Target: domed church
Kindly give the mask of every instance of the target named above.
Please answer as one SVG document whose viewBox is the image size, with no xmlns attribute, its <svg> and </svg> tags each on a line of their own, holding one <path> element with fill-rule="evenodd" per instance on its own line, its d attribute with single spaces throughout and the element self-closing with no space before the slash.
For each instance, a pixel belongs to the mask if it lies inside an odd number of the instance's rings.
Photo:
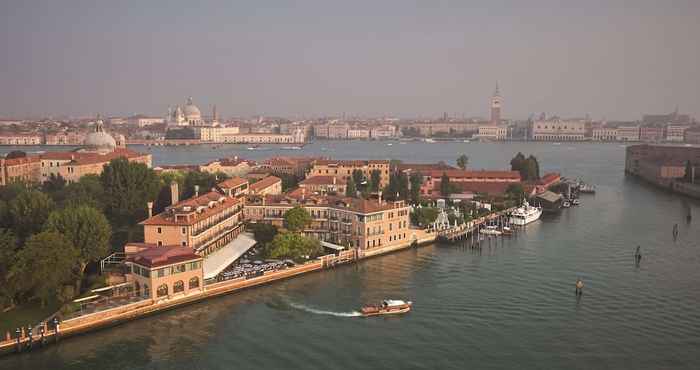
<svg viewBox="0 0 700 370">
<path fill-rule="evenodd" d="M 83 150 L 87 152 L 96 152 L 102 154 L 113 152 L 117 146 L 116 140 L 110 135 L 104 131 L 104 123 L 98 116 L 95 126 L 95 130 L 87 135 L 86 136 L 84 141 Z"/>
<path fill-rule="evenodd" d="M 189 97 L 184 107 L 177 105 L 174 110 L 169 107 L 166 119 L 169 126 L 200 126 L 204 124 L 200 110 L 193 102 L 192 98 Z"/>
</svg>

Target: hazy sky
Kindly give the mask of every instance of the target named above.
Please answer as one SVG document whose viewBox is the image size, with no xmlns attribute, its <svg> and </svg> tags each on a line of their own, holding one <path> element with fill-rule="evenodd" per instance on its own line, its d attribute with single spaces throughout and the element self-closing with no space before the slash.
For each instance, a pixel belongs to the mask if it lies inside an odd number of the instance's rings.
<svg viewBox="0 0 700 370">
<path fill-rule="evenodd" d="M 298 116 L 349 114 L 434 117 L 445 111 L 452 115 L 487 116 L 490 96 L 498 80 L 504 100 L 504 118 L 524 118 L 534 112 L 613 119 L 639 119 L 644 112 L 662 113 L 672 111 L 676 105 L 700 119 L 700 0 L 674 1 L 648 0 L 522 1 L 287 1 L 214 2 L 184 1 L 56 1 L 8 0 L 0 2 L 0 117 L 34 114 L 163 114 L 169 104 L 178 104 L 191 95 L 206 115 L 215 103 L 223 116 L 256 114 Z"/>
</svg>

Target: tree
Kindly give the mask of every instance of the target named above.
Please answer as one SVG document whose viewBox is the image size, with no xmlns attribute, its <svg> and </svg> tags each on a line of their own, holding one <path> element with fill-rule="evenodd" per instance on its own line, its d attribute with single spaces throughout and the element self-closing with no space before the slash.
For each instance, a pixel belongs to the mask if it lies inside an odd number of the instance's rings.
<svg viewBox="0 0 700 370">
<path fill-rule="evenodd" d="M 279 259 L 293 259 L 294 261 L 301 262 L 310 258 L 314 258 L 320 255 L 323 251 L 319 241 L 315 239 L 304 236 L 298 233 L 288 232 L 284 232 L 275 236 L 271 244 L 269 256 L 270 258 Z"/>
<path fill-rule="evenodd" d="M 439 212 L 438 208 L 426 207 L 416 208 L 411 214 L 411 219 L 412 223 L 421 227 L 426 227 L 432 223 L 437 219 Z"/>
<path fill-rule="evenodd" d="M 527 177 L 527 175 L 526 170 L 524 165 L 526 161 L 526 159 L 523 153 L 519 152 L 518 152 L 515 157 L 511 160 L 510 165 L 511 163 L 511 170 L 520 172 L 521 177 L 524 181 Z"/>
<path fill-rule="evenodd" d="M 51 194 L 52 193 L 56 193 L 61 191 L 65 188 L 67 181 L 59 174 L 51 173 L 49 177 L 42 185 L 42 190 L 47 193 Z"/>
<path fill-rule="evenodd" d="M 9 212 L 13 231 L 22 241 L 28 236 L 41 230 L 54 206 L 54 202 L 44 193 L 34 190 L 28 190 L 22 192 L 14 199 L 9 203 Z"/>
<path fill-rule="evenodd" d="M 376 169 L 371 171 L 370 176 L 370 189 L 375 192 L 379 190 L 380 185 L 381 181 L 381 171 Z"/>
<path fill-rule="evenodd" d="M 469 159 L 464 153 L 457 158 L 457 165 L 460 169 L 465 170 L 467 167 Z"/>
<path fill-rule="evenodd" d="M 11 268 L 10 277 L 17 285 L 19 291 L 31 298 L 38 298 L 41 302 L 42 306 L 46 305 L 50 300 L 58 298 L 58 294 L 64 285 L 72 280 L 75 276 L 74 267 L 78 252 L 68 239 L 59 233 L 50 231 L 44 231 L 29 238 L 22 249 L 17 253 L 15 264 Z"/>
<path fill-rule="evenodd" d="M 11 306 L 14 302 L 15 291 L 13 282 L 9 278 L 10 269 L 15 263 L 17 248 L 17 241 L 15 236 L 10 230 L 0 229 L 0 279 L 3 283 L 0 286 L 0 308 Z"/>
<path fill-rule="evenodd" d="M 522 185 L 518 183 L 514 184 L 512 184 L 507 187 L 506 191 L 506 195 L 508 195 L 511 199 L 515 200 L 518 205 L 525 197 L 525 191 Z"/>
<path fill-rule="evenodd" d="M 120 158 L 111 161 L 105 166 L 100 178 L 101 183 L 104 189 L 104 204 L 108 215 L 117 225 L 133 225 L 146 217 L 147 202 L 155 198 L 160 188 L 160 181 L 155 172 L 144 164 L 130 162 L 124 158 Z"/>
<path fill-rule="evenodd" d="M 530 155 L 527 160 L 526 162 L 527 174 L 527 180 L 531 181 L 535 181 L 540 179 L 539 171 L 539 164 L 536 158 L 532 155 Z"/>
<path fill-rule="evenodd" d="M 27 157 L 27 156 L 26 152 L 17 150 L 16 150 L 8 153 L 5 157 L 5 159 L 10 159 L 23 158 Z"/>
<path fill-rule="evenodd" d="M 303 208 L 299 206 L 295 206 L 284 214 L 284 219 L 285 227 L 289 230 L 293 232 L 297 232 L 302 230 L 307 225 L 311 223 L 312 219 L 310 214 Z"/>
<path fill-rule="evenodd" d="M 363 172 L 358 169 L 354 169 L 352 173 L 352 178 L 358 188 L 362 188 L 367 184 L 363 184 L 364 181 L 365 183 L 365 178 Z"/>
<path fill-rule="evenodd" d="M 353 179 L 354 178 L 349 178 L 346 185 L 346 193 L 345 195 L 349 197 L 356 197 L 357 195 L 357 190 L 356 185 Z"/>
<path fill-rule="evenodd" d="M 266 223 L 250 223 L 247 228 L 253 231 L 254 236 L 257 243 L 263 246 L 271 242 L 278 233 L 277 229 L 274 225 Z"/>
<path fill-rule="evenodd" d="M 411 173 L 409 178 L 410 190 L 410 199 L 413 204 L 418 204 L 420 201 L 420 189 L 423 183 L 423 177 L 421 173 L 416 172 Z"/>
<path fill-rule="evenodd" d="M 443 198 L 449 198 L 450 195 L 452 191 L 452 185 L 451 187 L 449 176 L 444 172 L 443 172 L 440 183 L 440 192 Z"/>
<path fill-rule="evenodd" d="M 84 274 L 86 268 L 89 263 L 96 262 L 107 255 L 110 249 L 111 227 L 105 216 L 100 211 L 88 206 L 85 205 L 81 206 L 73 206 L 59 211 L 55 211 L 51 213 L 46 223 L 45 230 L 60 233 L 68 239 L 78 252 L 77 258 L 80 277 Z M 77 283 L 76 289 L 79 293 L 81 287 Z"/>
<path fill-rule="evenodd" d="M 213 174 L 208 172 L 190 171 L 184 177 L 183 189 L 181 191 L 183 200 L 194 196 L 195 192 L 195 186 L 199 186 L 199 194 L 206 192 L 215 187 L 217 183 L 224 179 L 219 179 L 216 174 Z"/>
<path fill-rule="evenodd" d="M 278 177 L 282 180 L 282 192 L 286 192 L 297 187 L 300 180 L 298 176 L 291 174 L 280 173 L 274 175 Z"/>
</svg>

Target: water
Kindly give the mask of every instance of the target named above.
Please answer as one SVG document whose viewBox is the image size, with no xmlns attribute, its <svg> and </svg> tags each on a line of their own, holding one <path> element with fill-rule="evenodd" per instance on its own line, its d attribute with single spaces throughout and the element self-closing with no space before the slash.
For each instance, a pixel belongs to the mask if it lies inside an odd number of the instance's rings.
<svg viewBox="0 0 700 370">
<path fill-rule="evenodd" d="M 337 158 L 391 158 L 426 162 L 444 160 L 452 163 L 461 152 L 469 155 L 471 168 L 506 168 L 511 157 L 518 151 L 538 156 L 543 170 L 553 170 L 597 184 L 597 195 L 582 197 L 582 205 L 532 224 L 515 238 L 485 244 L 481 252 L 462 247 L 435 244 L 248 290 L 68 340 L 42 351 L 0 359 L 1 369 L 276 369 L 380 369 L 468 368 L 489 369 L 700 369 L 700 204 L 624 177 L 624 149 L 616 144 L 533 144 L 427 143 L 395 144 L 356 142 L 316 142 L 299 151 L 247 151 L 244 146 L 226 146 L 214 152 L 208 147 L 152 148 L 155 164 L 200 163 L 226 155 L 258 159 L 280 153 L 288 155 L 328 155 Z M 361 305 L 386 298 L 411 299 L 415 310 L 404 316 L 366 318 L 350 317 Z M 573 284 L 578 276 L 586 283 L 583 296 L 576 300 Z M 634 266 L 633 253 L 638 244 L 644 256 L 639 267 Z M 672 241 L 673 223 L 679 223 L 679 240 Z M 685 223 L 686 207 L 693 211 L 693 224 Z"/>
</svg>

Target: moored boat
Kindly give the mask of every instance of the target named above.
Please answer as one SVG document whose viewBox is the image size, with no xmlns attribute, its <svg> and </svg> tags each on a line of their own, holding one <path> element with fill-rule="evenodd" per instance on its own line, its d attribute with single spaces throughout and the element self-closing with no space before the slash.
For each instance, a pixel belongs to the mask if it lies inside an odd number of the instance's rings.
<svg viewBox="0 0 700 370">
<path fill-rule="evenodd" d="M 518 207 L 511 213 L 510 218 L 510 224 L 515 225 L 523 226 L 535 221 L 539 219 L 542 213 L 542 207 L 535 207 L 530 205 L 526 199 L 522 206 Z"/>
<path fill-rule="evenodd" d="M 387 299 L 376 305 L 369 305 L 362 307 L 361 312 L 362 316 L 366 317 L 382 315 L 401 314 L 409 312 L 411 310 L 412 302 L 410 301 L 396 300 Z"/>
<path fill-rule="evenodd" d="M 481 234 L 488 235 L 500 235 L 503 233 L 497 229 L 497 226 L 493 225 L 489 225 L 480 231 Z"/>
</svg>

